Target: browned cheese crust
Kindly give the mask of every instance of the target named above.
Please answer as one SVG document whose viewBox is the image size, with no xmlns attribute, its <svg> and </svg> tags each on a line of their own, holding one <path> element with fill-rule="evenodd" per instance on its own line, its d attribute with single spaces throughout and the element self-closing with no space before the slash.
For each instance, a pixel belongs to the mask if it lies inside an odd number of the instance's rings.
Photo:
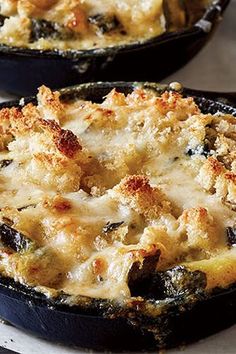
<svg viewBox="0 0 236 354">
<path fill-rule="evenodd" d="M 31 103 L 17 108 L 5 108 L 0 111 L 0 215 L 2 224 L 21 233 L 30 246 L 17 251 L 10 243 L 2 240 L 0 244 L 0 269 L 2 273 L 28 285 L 34 286 L 52 295 L 62 290 L 68 294 L 121 300 L 130 298 L 129 280 L 135 271 L 137 277 L 146 271 L 146 263 L 153 265 L 151 271 L 163 271 L 180 264 L 192 270 L 200 270 L 206 273 L 208 290 L 218 286 L 228 286 L 236 281 L 236 253 L 232 241 L 227 238 L 227 230 L 233 233 L 235 222 L 236 184 L 236 122 L 234 117 L 220 113 L 214 115 L 202 113 L 191 97 L 183 97 L 180 93 L 169 91 L 158 96 L 155 92 L 138 87 L 126 96 L 113 89 L 100 104 L 82 100 L 67 102 L 61 100 L 60 94 L 42 86 L 39 90 L 37 105 Z"/>
</svg>

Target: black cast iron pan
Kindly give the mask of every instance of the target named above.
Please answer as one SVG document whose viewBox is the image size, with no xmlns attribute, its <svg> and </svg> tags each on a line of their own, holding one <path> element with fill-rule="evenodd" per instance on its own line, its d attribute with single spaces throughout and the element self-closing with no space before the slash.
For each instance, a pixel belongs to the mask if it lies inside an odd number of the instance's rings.
<svg viewBox="0 0 236 354">
<path fill-rule="evenodd" d="M 141 289 L 142 295 L 150 306 L 163 309 L 160 316 L 154 316 L 148 311 L 141 311 L 140 303 L 122 306 L 110 301 L 78 297 L 76 305 L 70 306 L 69 297 L 64 293 L 55 298 L 51 299 L 29 287 L 22 285 L 9 278 L 0 277 L 0 317 L 19 328 L 45 339 L 70 345 L 97 350 L 121 351 L 128 350 L 136 351 L 147 350 L 154 350 L 165 347 L 171 347 L 191 342 L 209 335 L 236 323 L 236 284 L 226 289 L 214 289 L 210 294 L 205 292 L 199 285 L 199 275 L 194 279 L 194 290 L 190 293 L 184 291 L 172 296 L 167 296 L 160 292 L 154 294 L 149 285 L 155 283 L 156 274 L 146 281 L 145 286 L 141 283 L 132 290 L 134 292 Z M 62 99 L 68 101 L 80 98 L 100 102 L 105 95 L 115 86 L 119 92 L 130 93 L 136 85 L 140 85 L 161 93 L 170 86 L 148 83 L 118 83 L 102 83 L 86 84 L 60 90 Z M 194 96 L 203 112 L 214 113 L 220 111 L 236 115 L 236 94 L 230 93 L 229 94 L 206 92 L 184 89 L 184 94 Z M 0 108 L 6 107 L 19 106 L 19 102 L 8 102 L 0 105 Z M 34 101 L 36 98 L 27 98 L 24 102 Z M 175 268 L 179 273 L 184 271 L 180 268 Z"/>
<path fill-rule="evenodd" d="M 146 41 L 137 43 L 96 50 L 68 51 L 49 50 L 45 51 L 33 50 L 21 48 L 15 48 L 4 45 L 0 45 L 0 89 L 19 95 L 29 95 L 35 93 L 37 88 L 42 84 L 47 85 L 52 88 L 58 88 L 90 81 L 114 81 L 118 80 L 131 81 L 135 80 L 144 81 L 148 80 L 156 81 L 160 80 L 179 68 L 192 58 L 203 46 L 208 41 L 212 34 L 230 0 L 217 0 L 207 11 L 201 20 L 192 27 L 171 33 L 167 33 Z"/>
</svg>

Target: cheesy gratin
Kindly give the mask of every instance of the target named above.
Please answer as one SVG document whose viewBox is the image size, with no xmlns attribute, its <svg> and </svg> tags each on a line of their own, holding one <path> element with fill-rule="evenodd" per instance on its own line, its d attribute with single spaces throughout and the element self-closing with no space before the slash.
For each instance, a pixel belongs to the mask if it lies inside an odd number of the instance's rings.
<svg viewBox="0 0 236 354">
<path fill-rule="evenodd" d="M 159 35 L 166 31 L 187 27 L 199 20 L 212 0 L 144 0 L 140 1 L 134 0 L 40 0 L 0 0 L 0 43 L 20 47 L 26 47 L 34 49 L 59 49 L 63 50 L 101 48 L 145 40 Z"/>
<path fill-rule="evenodd" d="M 167 91 L 158 97 L 157 92 L 137 86 L 131 94 L 125 95 L 113 89 L 100 104 L 82 100 L 67 101 L 60 99 L 60 94 L 43 86 L 39 89 L 38 102 L 0 110 L 0 268 L 1 274 L 51 294 L 63 291 L 67 294 L 107 299 L 128 299 L 132 296 L 129 284 L 130 280 L 144 276 L 144 272 L 164 271 L 180 265 L 191 271 L 198 270 L 206 274 L 206 290 L 228 286 L 236 281 L 236 232 L 235 228 L 236 182 L 236 120 L 233 116 L 220 113 L 214 115 L 202 113 L 192 97 L 186 98 L 176 91 Z"/>
</svg>

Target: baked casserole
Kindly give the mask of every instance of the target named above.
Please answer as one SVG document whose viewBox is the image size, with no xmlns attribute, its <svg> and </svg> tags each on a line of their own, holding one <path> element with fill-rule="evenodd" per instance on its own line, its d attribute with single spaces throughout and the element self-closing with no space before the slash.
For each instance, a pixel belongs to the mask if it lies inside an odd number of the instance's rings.
<svg viewBox="0 0 236 354">
<path fill-rule="evenodd" d="M 140 1 L 134 0 L 122 0 L 116 1 L 104 0 L 0 0 L 0 43 L 20 47 L 27 47 L 33 49 L 62 49 L 60 50 L 102 48 L 147 40 L 168 31 L 178 30 L 192 25 L 202 17 L 206 9 L 212 1 L 208 0 L 144 0 Z"/>
<path fill-rule="evenodd" d="M 0 112 L 0 220 L 0 266 L 1 274 L 54 298 L 66 293 L 70 302 L 75 303 L 82 297 L 112 301 L 124 307 L 131 304 L 143 303 L 146 293 L 141 284 L 156 273 L 156 277 L 152 287 L 152 293 L 171 297 L 183 291 L 192 294 L 200 290 L 210 293 L 215 288 L 226 289 L 236 282 L 236 253 L 234 245 L 236 241 L 235 216 L 236 184 L 236 122 L 233 116 L 219 112 L 215 114 L 203 114 L 193 98 L 184 96 L 175 90 L 180 88 L 178 84 L 172 84 L 171 89 L 158 96 L 154 90 L 146 89 L 138 84 L 132 93 L 126 95 L 114 89 L 99 103 L 78 99 L 68 102 L 59 98 L 60 94 L 44 86 L 40 87 L 36 104 L 21 102 L 21 107 L 3 108 Z M 151 310 L 156 317 L 160 310 L 154 303 Z"/>
</svg>

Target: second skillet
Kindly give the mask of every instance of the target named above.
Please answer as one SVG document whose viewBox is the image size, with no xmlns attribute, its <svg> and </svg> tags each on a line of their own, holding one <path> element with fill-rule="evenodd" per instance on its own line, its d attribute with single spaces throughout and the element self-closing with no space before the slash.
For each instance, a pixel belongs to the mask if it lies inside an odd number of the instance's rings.
<svg viewBox="0 0 236 354">
<path fill-rule="evenodd" d="M 182 29 L 171 33 L 167 33 L 145 41 L 123 45 L 99 49 L 87 50 L 71 50 L 66 51 L 54 50 L 35 50 L 13 47 L 0 44 L 0 74 L 1 78 L 0 89 L 19 95 L 29 95 L 36 92 L 37 87 L 43 84 L 50 86 L 52 88 L 58 88 L 90 81 L 110 81 L 121 80 L 130 81 L 137 80 L 142 81 L 147 80 L 157 81 L 162 79 L 188 62 L 206 43 L 210 38 L 222 17 L 224 11 L 229 4 L 229 0 L 218 0 L 209 7 L 202 19 L 190 28 Z"/>
</svg>

